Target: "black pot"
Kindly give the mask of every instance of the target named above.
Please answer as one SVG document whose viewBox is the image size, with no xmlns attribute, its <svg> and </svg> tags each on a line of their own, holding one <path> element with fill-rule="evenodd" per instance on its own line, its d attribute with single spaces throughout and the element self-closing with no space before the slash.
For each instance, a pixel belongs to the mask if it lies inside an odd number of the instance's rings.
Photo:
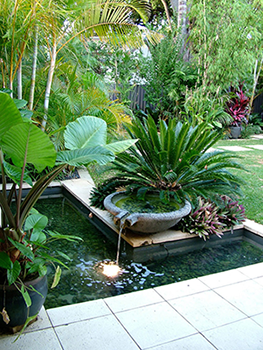
<svg viewBox="0 0 263 350">
<path fill-rule="evenodd" d="M 4 307 L 11 321 L 7 324 L 3 321 L 3 318 L 0 313 L 0 329 L 17 327 L 25 324 L 27 318 L 38 314 L 45 301 L 47 293 L 48 288 L 47 279 L 47 275 L 39 277 L 34 280 L 23 283 L 29 287 L 31 286 L 38 291 L 41 295 L 34 291 L 27 290 L 31 298 L 32 304 L 28 309 L 21 293 L 17 289 L 14 285 L 6 286 L 0 285 L 0 311 L 2 311 Z"/>
<path fill-rule="evenodd" d="M 238 139 L 240 137 L 242 128 L 240 127 L 242 126 L 231 126 L 230 129 L 230 134 L 232 139 Z"/>
</svg>

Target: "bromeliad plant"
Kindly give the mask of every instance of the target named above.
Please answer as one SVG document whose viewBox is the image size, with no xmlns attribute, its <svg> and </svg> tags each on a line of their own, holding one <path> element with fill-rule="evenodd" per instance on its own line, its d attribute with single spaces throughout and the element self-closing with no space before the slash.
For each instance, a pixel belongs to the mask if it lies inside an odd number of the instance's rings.
<svg viewBox="0 0 263 350">
<path fill-rule="evenodd" d="M 240 204 L 237 200 L 233 200 L 229 197 L 224 195 L 225 196 L 221 196 L 222 203 L 220 205 L 219 216 L 220 214 L 220 222 L 222 222 L 227 228 L 231 228 L 236 225 L 241 224 L 245 219 L 245 210 L 244 206 Z"/>
<path fill-rule="evenodd" d="M 243 167 L 233 160 L 231 152 L 216 150 L 208 150 L 222 137 L 218 131 L 211 131 L 204 122 L 192 128 L 190 123 L 176 123 L 175 119 L 170 119 L 167 124 L 160 119 L 158 129 L 153 119 L 150 117 L 142 122 L 137 118 L 126 128 L 132 139 L 138 139 L 137 143 L 127 151 L 118 155 L 112 165 L 115 175 L 107 181 L 118 181 L 119 186 L 125 185 L 128 190 L 136 192 L 142 198 L 147 191 L 158 191 L 165 202 L 171 198 L 183 203 L 186 198 L 192 203 L 198 196 L 215 199 L 220 195 L 227 194 L 236 195 L 240 193 L 240 185 L 242 181 L 239 177 L 229 172 L 229 168 L 241 169 Z"/>
<path fill-rule="evenodd" d="M 49 255 L 40 252 L 39 246 L 44 247 L 48 239 L 43 233 L 45 220 L 40 214 L 32 214 L 27 218 L 36 202 L 53 179 L 64 169 L 68 166 L 74 167 L 95 162 L 105 164 L 114 159 L 116 153 L 122 151 L 135 142 L 134 140 L 127 140 L 106 145 L 107 131 L 107 124 L 101 119 L 90 116 L 81 117 L 74 122 L 68 124 L 64 132 L 65 150 L 57 152 L 48 136 L 29 120 L 22 117 L 14 102 L 9 95 L 0 92 L 0 161 L 2 180 L 2 187 L 0 191 L 1 222 L 0 229 L 0 284 L 11 284 L 31 279 L 32 274 L 42 275 L 46 273 L 45 263 L 51 259 Z M 29 173 L 25 170 L 28 164 L 33 165 L 39 173 L 48 166 L 52 169 L 42 176 L 33 184 Z M 26 196 L 22 199 L 22 190 L 24 182 L 28 183 L 31 188 Z M 77 237 L 48 233 L 52 238 L 75 239 Z M 11 180 L 11 186 L 8 191 L 7 178 Z M 14 209 L 10 208 L 13 200 Z"/>
<path fill-rule="evenodd" d="M 212 235 L 217 235 L 220 239 L 223 234 L 223 230 L 230 228 L 232 230 L 233 226 L 240 224 L 245 220 L 245 210 L 243 206 L 238 203 L 238 201 L 233 201 L 230 197 L 223 195 L 220 201 L 219 206 L 218 206 L 210 200 L 206 200 L 200 196 L 199 198 L 197 206 L 193 208 L 192 212 L 178 223 L 177 228 L 185 232 L 197 235 L 205 240 Z"/>
<path fill-rule="evenodd" d="M 194 211 L 186 217 L 182 218 L 177 227 L 184 232 L 186 232 L 197 235 L 205 240 L 211 235 L 214 234 L 221 238 L 222 234 L 222 230 L 226 227 L 220 220 L 220 216 L 218 212 L 218 208 L 215 204 L 210 201 L 207 201 L 200 197 L 199 198 L 198 204 Z"/>
</svg>

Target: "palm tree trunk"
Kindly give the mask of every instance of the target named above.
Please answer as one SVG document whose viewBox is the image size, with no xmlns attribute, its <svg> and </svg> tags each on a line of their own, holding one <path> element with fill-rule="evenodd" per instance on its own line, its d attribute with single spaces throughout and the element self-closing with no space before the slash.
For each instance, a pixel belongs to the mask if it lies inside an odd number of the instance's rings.
<svg viewBox="0 0 263 350">
<path fill-rule="evenodd" d="M 184 59 L 185 61 L 189 61 L 190 57 L 190 52 L 189 48 L 186 48 L 186 43 L 188 34 L 187 31 L 187 25 L 188 21 L 187 16 L 187 0 L 178 0 L 178 17 L 177 26 L 179 30 L 179 34 L 178 37 L 181 42 L 181 51 L 184 55 Z"/>
<path fill-rule="evenodd" d="M 29 97 L 28 106 L 29 110 L 33 110 L 34 97 L 35 85 L 35 81 L 37 64 L 38 46 L 38 26 L 36 26 L 35 29 L 35 33 L 34 48 L 33 57 L 32 68 L 31 83 Z"/>
<path fill-rule="evenodd" d="M 56 62 L 57 48 L 56 40 L 54 40 L 53 45 L 51 56 L 50 66 L 48 74 L 47 82 L 46 87 L 44 105 L 44 115 L 41 127 L 42 132 L 43 131 L 45 130 L 48 116 L 49 99 L 50 95 L 52 82 L 54 73 L 55 66 Z"/>
<path fill-rule="evenodd" d="M 169 11 L 168 7 L 165 1 L 166 0 L 161 0 L 162 3 L 164 7 L 168 23 L 171 31 L 172 31 L 172 27 L 170 18 Z"/>
<path fill-rule="evenodd" d="M 178 20 L 177 24 L 178 28 L 181 28 L 181 33 L 184 37 L 187 33 L 187 16 L 186 18 L 187 11 L 187 0 L 178 0 Z"/>
</svg>

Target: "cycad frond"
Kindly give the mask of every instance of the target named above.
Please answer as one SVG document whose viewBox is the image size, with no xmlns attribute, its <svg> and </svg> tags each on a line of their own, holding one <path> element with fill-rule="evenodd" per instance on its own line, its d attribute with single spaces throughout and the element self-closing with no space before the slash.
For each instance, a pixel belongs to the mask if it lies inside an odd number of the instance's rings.
<svg viewBox="0 0 263 350">
<path fill-rule="evenodd" d="M 206 152 L 220 137 L 217 132 L 212 131 L 204 124 L 200 124 L 193 128 L 189 122 L 184 123 L 172 121 L 166 125 L 164 121 L 160 121 L 160 130 L 158 130 L 151 117 L 142 122 L 137 118 L 133 121 L 132 125 L 128 126 L 128 131 L 131 137 L 138 140 L 134 147 L 127 151 L 117 156 L 114 165 L 114 169 L 117 170 L 119 178 L 124 178 L 131 183 L 130 189 L 133 181 L 136 192 L 140 187 L 144 187 L 154 188 L 168 193 L 168 196 L 172 195 L 178 198 L 188 198 L 193 201 L 197 196 L 201 195 L 206 198 L 210 196 L 229 194 L 236 195 L 240 193 L 240 186 L 243 182 L 238 176 L 231 173 L 228 169 L 242 169 L 242 166 L 232 159 L 233 155 L 228 152 L 220 151 Z"/>
</svg>

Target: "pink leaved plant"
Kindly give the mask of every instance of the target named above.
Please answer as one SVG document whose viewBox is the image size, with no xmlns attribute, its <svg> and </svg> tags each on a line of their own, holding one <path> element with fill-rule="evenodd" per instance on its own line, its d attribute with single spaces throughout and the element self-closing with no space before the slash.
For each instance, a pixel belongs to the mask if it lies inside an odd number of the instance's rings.
<svg viewBox="0 0 263 350">
<path fill-rule="evenodd" d="M 247 116 L 249 105 L 249 98 L 244 94 L 243 89 L 243 84 L 239 84 L 239 88 L 235 88 L 231 87 L 230 90 L 230 94 L 231 98 L 227 101 L 226 106 L 226 111 L 233 119 L 231 123 L 229 124 L 232 126 L 239 126 L 243 123 L 247 124 L 248 121 Z"/>
</svg>

